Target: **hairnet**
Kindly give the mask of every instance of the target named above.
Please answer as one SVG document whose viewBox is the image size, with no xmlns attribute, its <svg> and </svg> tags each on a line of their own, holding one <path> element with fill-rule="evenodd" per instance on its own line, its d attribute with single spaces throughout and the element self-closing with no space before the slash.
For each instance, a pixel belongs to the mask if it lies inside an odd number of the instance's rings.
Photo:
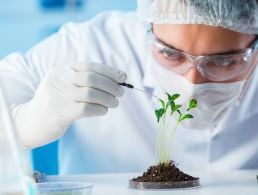
<svg viewBox="0 0 258 195">
<path fill-rule="evenodd" d="M 243 33 L 248 34 L 258 34 L 258 2 L 255 0 L 138 0 L 138 5 L 137 12 L 140 17 L 148 22 L 160 24 L 164 23 L 173 24 L 203 24 L 215 26 L 220 26 L 224 28 Z"/>
</svg>

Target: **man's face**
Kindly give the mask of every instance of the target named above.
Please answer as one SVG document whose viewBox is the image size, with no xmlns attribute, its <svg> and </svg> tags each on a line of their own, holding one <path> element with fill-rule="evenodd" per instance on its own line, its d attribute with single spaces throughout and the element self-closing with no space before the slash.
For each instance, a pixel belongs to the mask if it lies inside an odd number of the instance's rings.
<svg viewBox="0 0 258 195">
<path fill-rule="evenodd" d="M 153 24 L 153 31 L 156 37 L 160 40 L 167 45 L 171 47 L 188 53 L 192 55 L 199 55 L 220 54 L 238 51 L 249 47 L 251 43 L 255 40 L 255 36 L 240 33 L 225 29 L 220 27 L 216 27 L 205 25 L 200 25 L 196 24 L 190 25 L 189 24 L 183 25 L 161 24 Z M 193 83 L 198 83 L 213 82 L 208 79 L 204 77 L 200 74 L 196 68 L 191 68 L 184 74 L 182 74 L 186 79 Z M 249 76 L 255 66 L 256 62 L 250 62 L 253 63 L 250 70 L 239 76 L 233 79 L 224 82 L 231 82 L 241 80 Z"/>
</svg>

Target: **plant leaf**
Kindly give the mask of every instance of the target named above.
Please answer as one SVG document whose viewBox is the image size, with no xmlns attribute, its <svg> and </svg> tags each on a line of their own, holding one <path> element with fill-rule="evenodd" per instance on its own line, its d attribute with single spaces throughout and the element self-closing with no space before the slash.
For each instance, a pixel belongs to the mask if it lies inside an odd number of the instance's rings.
<svg viewBox="0 0 258 195">
<path fill-rule="evenodd" d="M 167 99 L 169 100 L 173 97 L 168 93 L 166 91 Z"/>
<path fill-rule="evenodd" d="M 166 103 L 166 108 L 168 108 L 170 106 L 172 106 L 170 105 L 174 103 L 173 100 L 170 100 Z"/>
<path fill-rule="evenodd" d="M 174 112 L 175 103 L 172 99 L 169 101 L 169 105 L 171 109 L 171 112 Z"/>
<path fill-rule="evenodd" d="M 178 111 L 180 118 L 182 115 L 182 114 L 180 110 L 177 110 L 177 113 Z"/>
<path fill-rule="evenodd" d="M 175 94 L 171 96 L 171 99 L 176 100 L 179 96 L 180 98 L 180 94 Z"/>
<path fill-rule="evenodd" d="M 171 95 L 168 93 L 166 93 L 168 100 L 173 100 L 173 101 L 177 99 L 180 95 L 179 94 L 175 94 Z"/>
<path fill-rule="evenodd" d="M 155 114 L 158 122 L 159 122 L 161 118 L 164 114 L 165 113 L 165 109 L 161 108 L 156 110 L 155 109 Z"/>
<path fill-rule="evenodd" d="M 190 110 L 197 107 L 197 100 L 196 99 L 192 99 L 189 103 L 189 105 L 187 109 L 188 112 Z"/>
<path fill-rule="evenodd" d="M 192 118 L 194 117 L 190 114 L 186 114 L 186 115 L 181 116 L 179 120 L 179 121 L 183 121 L 183 120 Z"/>
<path fill-rule="evenodd" d="M 163 109 L 165 109 L 165 102 L 161 99 L 157 99 L 159 100 L 161 104 Z"/>
<path fill-rule="evenodd" d="M 173 112 L 177 111 L 178 109 L 182 107 L 182 105 L 174 105 L 172 109 Z"/>
</svg>

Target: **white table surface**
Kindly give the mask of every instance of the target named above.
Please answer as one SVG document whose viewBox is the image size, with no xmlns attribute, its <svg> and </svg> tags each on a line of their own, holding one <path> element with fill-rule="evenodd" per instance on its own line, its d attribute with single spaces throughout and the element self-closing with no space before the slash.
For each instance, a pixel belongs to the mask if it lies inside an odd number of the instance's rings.
<svg viewBox="0 0 258 195">
<path fill-rule="evenodd" d="M 200 177 L 201 187 L 199 188 L 184 190 L 156 191 L 144 191 L 134 190 L 128 189 L 128 181 L 134 177 L 140 175 L 140 173 L 133 173 L 103 174 L 74 175 L 66 176 L 48 176 L 47 179 L 49 181 L 73 181 L 88 182 L 93 184 L 94 186 L 92 195 L 157 195 L 174 195 L 172 194 L 181 195 L 189 194 L 194 195 L 258 195 L 258 182 L 255 176 L 258 174 L 258 170 L 254 171 L 246 171 L 241 171 L 219 172 L 194 172 L 190 174 Z"/>
</svg>

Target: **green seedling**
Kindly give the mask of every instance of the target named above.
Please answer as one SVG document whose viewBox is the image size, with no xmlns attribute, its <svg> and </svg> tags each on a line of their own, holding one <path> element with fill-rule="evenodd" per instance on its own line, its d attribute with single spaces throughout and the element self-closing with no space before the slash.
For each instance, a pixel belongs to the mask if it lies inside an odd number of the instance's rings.
<svg viewBox="0 0 258 195">
<path fill-rule="evenodd" d="M 197 107 L 197 100 L 195 99 L 190 100 L 190 101 L 187 108 L 185 112 L 181 110 L 183 105 L 179 104 L 176 104 L 176 99 L 177 99 L 181 96 L 178 94 L 174 94 L 172 95 L 166 92 L 167 98 L 166 102 L 165 100 L 159 99 L 159 101 L 161 105 L 161 107 L 154 111 L 157 119 L 158 126 L 157 137 L 157 147 L 156 145 L 157 152 L 157 156 L 160 164 L 162 164 L 169 165 L 170 161 L 169 157 L 171 150 L 172 142 L 176 131 L 179 125 L 185 120 L 191 119 L 194 117 L 188 112 L 191 110 Z M 170 120 L 174 115 L 175 114 L 177 114 L 175 126 L 171 129 L 168 129 Z"/>
</svg>

